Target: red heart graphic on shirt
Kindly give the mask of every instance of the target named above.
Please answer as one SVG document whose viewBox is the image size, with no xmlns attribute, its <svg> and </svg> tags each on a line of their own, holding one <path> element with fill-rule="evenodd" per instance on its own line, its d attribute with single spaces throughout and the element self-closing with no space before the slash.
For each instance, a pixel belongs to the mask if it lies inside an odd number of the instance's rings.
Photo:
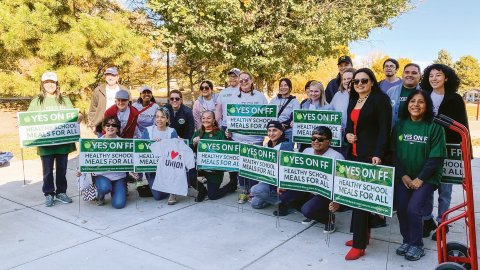
<svg viewBox="0 0 480 270">
<path fill-rule="evenodd" d="M 172 150 L 170 154 L 172 159 L 172 160 L 176 158 L 179 154 L 179 152 L 173 151 Z"/>
</svg>

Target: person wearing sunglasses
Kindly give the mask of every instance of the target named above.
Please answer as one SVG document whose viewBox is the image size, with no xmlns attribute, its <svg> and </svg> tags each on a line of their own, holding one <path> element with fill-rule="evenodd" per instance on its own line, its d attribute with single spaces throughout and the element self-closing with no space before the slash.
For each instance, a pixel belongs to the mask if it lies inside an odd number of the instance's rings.
<svg viewBox="0 0 480 270">
<path fill-rule="evenodd" d="M 104 116 L 105 118 L 115 116 L 119 119 L 121 124 L 120 129 L 120 137 L 125 138 L 140 138 L 141 136 L 137 128 L 137 121 L 139 112 L 136 108 L 129 104 L 129 93 L 124 90 L 119 90 L 115 95 L 115 104 L 106 110 Z"/>
<path fill-rule="evenodd" d="M 195 123 L 192 110 L 183 104 L 182 95 L 181 91 L 177 90 L 171 90 L 169 97 L 169 103 L 165 107 L 168 109 L 170 116 L 169 122 L 171 127 L 175 129 L 179 137 L 185 139 L 190 139 L 194 133 L 195 127 Z"/>
<path fill-rule="evenodd" d="M 298 101 L 295 96 L 291 95 L 292 87 L 292 83 L 290 79 L 286 78 L 282 78 L 279 82 L 279 89 L 278 93 L 270 102 L 271 105 L 277 105 L 278 109 L 277 108 L 278 121 L 281 122 L 284 128 L 285 137 L 292 143 L 292 132 L 291 123 L 293 119 L 293 110 L 301 108 Z"/>
<path fill-rule="evenodd" d="M 193 114 L 195 122 L 195 130 L 201 129 L 202 123 L 201 118 L 201 114 L 205 111 L 215 111 L 216 106 L 219 95 L 213 92 L 213 82 L 206 80 L 201 82 L 199 87 L 200 95 L 193 105 Z M 217 122 L 219 120 L 217 116 Z"/>
<path fill-rule="evenodd" d="M 105 70 L 104 74 L 105 78 L 105 83 L 101 84 L 97 87 L 93 91 L 90 105 L 88 113 L 88 126 L 99 138 L 102 134 L 102 120 L 103 120 L 105 111 L 113 105 L 115 104 L 115 95 L 119 90 L 123 90 L 127 91 L 130 95 L 128 88 L 120 84 L 119 83 L 119 73 L 116 67 L 110 67 Z"/>
<path fill-rule="evenodd" d="M 225 98 L 221 100 L 222 104 L 242 104 L 246 104 L 265 105 L 269 103 L 263 93 L 259 91 L 254 89 L 253 77 L 250 73 L 246 72 L 242 72 L 239 76 L 240 87 L 238 92 L 233 94 L 229 98 Z M 239 194 L 239 198 L 238 203 L 241 204 L 248 202 L 250 189 L 254 185 L 258 183 L 258 182 L 252 179 L 247 178 L 238 176 L 238 183 L 242 192 Z M 236 133 L 232 133 L 231 137 L 233 141 L 258 145 L 262 145 L 265 136 L 251 135 L 245 135 Z M 227 129 L 227 131 L 227 137 L 229 134 Z"/>
<path fill-rule="evenodd" d="M 278 210 L 274 212 L 274 215 L 283 216 L 289 214 L 289 208 L 297 208 L 305 217 L 301 224 L 309 225 L 315 222 L 319 222 L 324 224 L 324 233 L 333 233 L 335 230 L 335 215 L 332 213 L 336 211 L 342 206 L 320 195 L 299 191 L 278 189 L 279 196 L 281 202 L 278 207 Z M 302 152 L 305 154 L 316 155 L 342 160 L 344 159 L 343 155 L 330 147 L 332 136 L 332 132 L 328 127 L 322 126 L 318 126 L 312 130 L 311 147 L 307 148 Z"/>
<path fill-rule="evenodd" d="M 252 198 L 251 203 L 252 208 L 261 209 L 274 204 L 278 203 L 277 192 L 277 187 L 263 182 L 259 182 L 259 183 L 251 187 L 251 194 Z M 288 151 L 293 151 L 294 144 L 288 140 L 285 135 L 284 129 L 284 125 L 279 121 L 270 121 L 267 125 L 267 132 L 269 140 L 264 147 L 272 148 L 277 150 Z"/>
<path fill-rule="evenodd" d="M 380 88 L 373 72 L 367 68 L 361 68 L 354 73 L 350 88 L 350 98 L 347 113 L 347 123 L 345 133 L 345 137 L 349 145 L 347 152 L 347 159 L 349 160 L 377 165 L 385 163 L 385 159 L 389 148 L 389 139 L 391 124 L 391 118 L 392 110 L 388 96 L 382 92 Z M 366 211 L 354 208 L 352 212 L 352 220 L 353 240 L 346 242 L 346 246 L 353 246 L 344 259 L 348 260 L 356 260 L 365 254 L 365 249 L 370 235 L 369 220 L 370 213 Z"/>
<path fill-rule="evenodd" d="M 92 179 L 95 184 L 97 192 L 97 205 L 101 206 L 105 205 L 105 197 L 109 192 L 111 195 L 111 205 L 116 209 L 120 209 L 125 208 L 127 196 L 127 186 L 126 182 L 127 172 L 96 172 L 92 174 Z M 121 123 L 119 119 L 115 115 L 105 117 L 102 123 L 102 126 L 104 131 L 103 136 L 99 137 L 102 139 L 119 139 Z M 77 172 L 77 176 L 80 176 L 80 172 Z"/>
</svg>

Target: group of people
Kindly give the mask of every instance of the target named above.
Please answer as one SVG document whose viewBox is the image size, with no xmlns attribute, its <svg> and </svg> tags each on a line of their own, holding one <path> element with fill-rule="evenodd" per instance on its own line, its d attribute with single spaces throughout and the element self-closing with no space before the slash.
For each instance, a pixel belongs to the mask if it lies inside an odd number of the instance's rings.
<svg viewBox="0 0 480 270">
<path fill-rule="evenodd" d="M 449 207 L 452 190 L 451 184 L 440 183 L 444 158 L 446 157 L 446 143 L 462 143 L 459 135 L 434 123 L 433 116 L 443 114 L 469 127 L 463 98 L 458 93 L 459 79 L 453 69 L 441 64 L 429 65 L 422 73 L 418 64 L 410 63 L 403 68 L 401 79 L 395 76 L 400 66 L 395 59 L 386 59 L 383 66 L 386 78 L 379 83 L 371 69 L 366 68 L 354 69 L 349 55 L 338 58 L 339 75 L 330 81 L 325 89 L 320 81 L 309 81 L 305 86 L 307 98 L 301 101 L 291 94 L 292 82 L 287 78 L 280 79 L 277 94 L 269 102 L 263 93 L 255 88 L 252 75 L 235 67 L 227 72 L 228 86 L 217 94 L 211 81 L 202 81 L 199 86 L 199 98 L 193 103 L 193 110 L 184 105 L 182 91 L 174 90 L 169 93 L 168 104 L 162 107 L 157 104 L 148 86 L 139 88 L 139 97 L 131 104 L 132 95 L 127 88 L 119 84 L 119 75 L 116 67 L 105 70 L 105 82 L 94 90 L 88 115 L 88 127 L 100 138 L 140 138 L 158 141 L 173 138 L 189 139 L 191 148 L 195 151 L 200 139 L 230 140 L 262 146 L 265 140 L 263 136 L 232 133 L 228 131 L 226 118 L 227 104 L 273 104 L 278 106 L 277 120 L 267 123 L 268 140 L 264 147 L 293 152 L 295 145 L 292 140 L 292 110 L 331 110 L 342 112 L 342 147 L 331 147 L 332 132 L 328 127 L 319 126 L 312 130 L 311 144 L 296 144 L 299 152 L 378 165 L 395 166 L 395 186 L 394 203 L 399 221 L 403 243 L 395 252 L 409 260 L 418 260 L 425 254 L 422 239 L 437 228 L 432 216 L 434 191 L 440 192 L 437 222 Z M 240 189 L 238 204 L 250 202 L 253 208 L 264 208 L 270 205 L 279 205 L 273 215 L 284 216 L 296 208 L 306 217 L 302 223 L 320 222 L 325 224 L 324 233 L 335 232 L 335 212 L 349 209 L 317 194 L 283 189 L 229 172 L 228 183 L 222 186 L 224 171 L 197 171 L 187 171 L 189 185 L 199 191 L 195 201 L 215 200 Z M 58 201 L 69 204 L 73 201 L 66 195 L 67 183 L 65 175 L 69 153 L 75 150 L 75 143 L 38 147 L 43 169 L 43 191 L 48 207 Z M 344 244 L 352 247 L 345 257 L 346 260 L 355 260 L 363 256 L 371 235 L 372 220 L 379 219 L 384 222 L 385 218 L 353 207 L 351 227 L 353 239 Z M 111 193 L 112 207 L 122 208 L 126 205 L 127 173 L 105 172 L 92 174 L 98 192 L 97 204 L 104 205 L 106 194 Z M 30 104 L 29 111 L 64 109 L 73 107 L 70 100 L 61 95 L 57 75 L 47 71 L 41 78 L 40 93 Z M 151 190 L 155 200 L 168 199 L 168 204 L 177 203 L 176 195 Z M 146 172 L 145 176 L 151 189 L 156 173 Z M 53 173 L 54 162 L 56 169 L 55 184 Z M 200 176 L 207 181 L 197 181 Z"/>
</svg>

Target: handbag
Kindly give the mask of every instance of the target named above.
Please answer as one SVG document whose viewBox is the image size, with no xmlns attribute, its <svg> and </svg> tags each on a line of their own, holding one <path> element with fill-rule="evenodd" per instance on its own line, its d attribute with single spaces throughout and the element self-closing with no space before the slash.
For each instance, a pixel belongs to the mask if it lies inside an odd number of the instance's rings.
<svg viewBox="0 0 480 270">
<path fill-rule="evenodd" d="M 81 191 L 82 199 L 85 201 L 92 201 L 96 199 L 97 197 L 97 190 L 95 185 L 91 183 L 88 187 L 82 190 Z"/>
</svg>

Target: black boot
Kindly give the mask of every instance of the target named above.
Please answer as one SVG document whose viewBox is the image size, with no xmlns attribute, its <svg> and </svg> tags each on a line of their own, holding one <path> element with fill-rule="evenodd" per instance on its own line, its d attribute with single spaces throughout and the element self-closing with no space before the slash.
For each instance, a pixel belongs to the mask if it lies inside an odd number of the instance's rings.
<svg viewBox="0 0 480 270">
<path fill-rule="evenodd" d="M 197 188 L 196 186 L 198 193 L 196 199 L 195 197 L 195 202 L 201 202 L 205 200 L 205 198 L 208 194 L 208 192 L 205 187 L 203 183 L 197 180 Z"/>
<path fill-rule="evenodd" d="M 430 220 L 425 220 L 423 224 L 423 238 L 429 237 L 431 232 L 436 230 L 437 226 L 433 218 L 428 219 Z"/>
</svg>

